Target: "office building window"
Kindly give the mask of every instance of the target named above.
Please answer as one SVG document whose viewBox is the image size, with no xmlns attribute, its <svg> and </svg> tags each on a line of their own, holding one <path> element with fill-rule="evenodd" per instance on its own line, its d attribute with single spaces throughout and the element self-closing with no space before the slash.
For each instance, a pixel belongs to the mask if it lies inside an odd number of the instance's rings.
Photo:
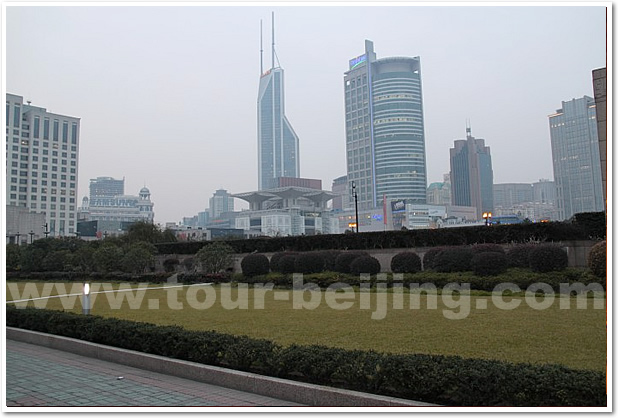
<svg viewBox="0 0 618 418">
<path fill-rule="evenodd" d="M 43 133 L 43 139 L 49 139 L 50 124 L 50 120 L 47 118 L 44 119 L 43 128 L 44 132 Z M 48 147 L 48 143 L 44 143 L 44 147 Z"/>
<path fill-rule="evenodd" d="M 55 141 L 58 141 L 59 137 L 59 122 L 58 120 L 54 120 L 53 125 L 53 138 L 51 138 Z"/>
<path fill-rule="evenodd" d="M 64 121 L 63 122 L 62 137 L 62 141 L 64 142 L 68 142 L 68 122 Z"/>
<path fill-rule="evenodd" d="M 34 118 L 33 135 L 34 138 L 39 138 L 40 122 L 40 118 L 39 116 L 35 116 Z M 39 144 L 34 144 L 37 145 Z"/>
</svg>

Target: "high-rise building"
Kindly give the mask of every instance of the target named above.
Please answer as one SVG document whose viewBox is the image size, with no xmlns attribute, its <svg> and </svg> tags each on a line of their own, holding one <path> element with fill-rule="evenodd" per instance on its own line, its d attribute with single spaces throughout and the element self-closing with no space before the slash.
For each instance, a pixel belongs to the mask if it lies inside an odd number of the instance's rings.
<svg viewBox="0 0 618 418">
<path fill-rule="evenodd" d="M 396 57 L 377 59 L 373 47 L 373 42 L 365 40 L 365 53 L 349 61 L 349 69 L 344 76 L 348 194 L 347 199 L 352 199 L 352 182 L 356 187 L 359 209 L 381 207 L 385 195 L 389 200 L 404 199 L 409 203 L 426 203 L 426 177 L 425 147 L 420 58 Z"/>
<path fill-rule="evenodd" d="M 226 191 L 228 190 L 218 189 L 209 200 L 210 214 L 210 219 L 214 219 L 220 217 L 222 213 L 230 212 L 234 212 L 234 199 L 231 194 Z"/>
<path fill-rule="evenodd" d="M 272 65 L 270 69 L 264 72 L 262 58 L 261 59 L 261 74 L 259 86 L 257 109 L 258 109 L 258 185 L 259 190 L 270 188 L 271 179 L 279 177 L 300 177 L 299 158 L 299 139 L 287 118 L 285 114 L 284 87 L 284 71 L 279 65 L 275 66 L 274 19 L 273 15 Z"/>
<path fill-rule="evenodd" d="M 533 185 L 529 183 L 502 183 L 493 185 L 493 191 L 494 207 L 499 207 L 508 208 L 518 204 L 530 202 L 534 201 L 534 196 Z"/>
<path fill-rule="evenodd" d="M 45 214 L 46 232 L 51 236 L 66 236 L 76 231 L 78 168 L 80 118 L 48 112 L 45 108 L 34 106 L 28 102 L 24 105 L 22 96 L 6 94 L 6 200 L 8 205 L 29 208 L 32 212 Z"/>
<path fill-rule="evenodd" d="M 537 182 L 532 184 L 534 201 L 538 203 L 554 205 L 556 200 L 556 193 L 555 186 L 554 182 L 547 179 L 541 179 Z"/>
<path fill-rule="evenodd" d="M 592 71 L 593 79 L 593 84 L 596 108 L 596 114 L 598 137 L 603 194 L 605 209 L 607 211 L 607 69 L 604 67 Z"/>
<path fill-rule="evenodd" d="M 451 188 L 452 204 L 456 206 L 471 206 L 476 208 L 477 220 L 481 219 L 483 212 L 491 212 L 493 208 L 493 175 L 490 148 L 485 145 L 485 139 L 476 138 L 471 135 L 471 130 L 468 126 L 466 130 L 466 140 L 454 140 L 454 148 L 450 148 Z"/>
<path fill-rule="evenodd" d="M 430 184 L 427 189 L 427 204 L 432 205 L 451 205 L 451 189 L 450 174 L 444 174 L 443 178 L 443 182 L 435 182 Z"/>
<path fill-rule="evenodd" d="M 596 105 L 592 97 L 585 96 L 562 103 L 562 108 L 548 116 L 549 120 L 558 216 L 559 220 L 570 219 L 575 213 L 600 211 L 604 210 L 602 183 L 596 116 Z"/>
<path fill-rule="evenodd" d="M 92 204 L 95 199 L 99 198 L 112 197 L 122 195 L 124 194 L 124 177 L 122 180 L 118 180 L 111 177 L 99 177 L 90 180 L 89 191 L 90 193 L 89 198 Z"/>
<path fill-rule="evenodd" d="M 340 211 L 344 209 L 348 209 L 350 208 L 343 205 L 348 203 L 347 195 L 348 191 L 348 185 L 347 176 L 341 176 L 333 180 L 331 190 L 335 196 L 332 201 L 332 210 L 336 211 Z"/>
</svg>

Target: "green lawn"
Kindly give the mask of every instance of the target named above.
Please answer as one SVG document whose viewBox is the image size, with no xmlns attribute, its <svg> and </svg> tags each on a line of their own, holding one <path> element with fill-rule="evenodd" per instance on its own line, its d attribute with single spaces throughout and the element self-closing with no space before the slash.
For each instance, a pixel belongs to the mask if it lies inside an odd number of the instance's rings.
<svg viewBox="0 0 618 418">
<path fill-rule="evenodd" d="M 153 289 L 142 292 L 142 303 L 134 303 L 132 310 L 127 300 L 111 309 L 108 297 L 118 298 L 122 293 L 109 293 L 93 295 L 92 314 L 167 325 L 178 325 L 188 329 L 209 330 L 272 340 L 281 344 L 318 344 L 337 347 L 398 353 L 417 353 L 442 354 L 503 360 L 512 362 L 557 363 L 576 368 L 605 371 L 607 347 L 605 299 L 600 299 L 601 309 L 593 309 L 594 298 L 586 299 L 586 309 L 576 309 L 576 298 L 563 299 L 570 305 L 570 309 L 561 309 L 559 297 L 547 309 L 532 309 L 534 298 L 504 297 L 504 302 L 519 303 L 518 308 L 507 310 L 498 308 L 489 296 L 465 295 L 447 298 L 442 295 L 401 295 L 402 310 L 393 308 L 393 293 L 356 294 L 350 299 L 340 299 L 338 303 L 350 302 L 352 308 L 335 310 L 325 302 L 326 292 L 320 292 L 321 303 L 314 309 L 294 309 L 293 299 L 299 300 L 303 294 L 289 290 L 265 291 L 263 309 L 256 309 L 256 290 L 248 289 L 248 309 L 225 309 L 221 285 L 208 289 L 209 295 L 216 298 L 211 307 L 204 309 L 207 300 L 205 287 L 180 288 L 172 299 L 185 306 L 181 309 L 172 309 L 168 302 L 169 290 Z M 81 313 L 79 298 L 73 310 L 63 306 L 60 297 L 47 300 L 45 308 L 70 310 Z M 385 319 L 370 319 L 378 304 L 378 298 L 387 298 Z M 10 289 L 22 291 L 26 283 L 7 283 L 7 300 L 14 299 Z M 421 309 L 410 309 L 410 297 L 419 299 Z M 239 290 L 231 288 L 231 300 L 236 301 Z M 361 309 L 361 299 L 366 297 L 369 309 Z M 436 300 L 436 309 L 428 309 L 428 301 Z M 448 314 L 458 314 L 463 319 L 447 319 Z M 131 292 L 124 292 L 124 297 L 136 295 Z M 309 301 L 309 292 L 304 292 L 305 300 Z M 93 291 L 97 291 L 97 284 L 92 284 Z M 71 284 L 67 284 L 67 294 L 71 288 Z"/>
</svg>

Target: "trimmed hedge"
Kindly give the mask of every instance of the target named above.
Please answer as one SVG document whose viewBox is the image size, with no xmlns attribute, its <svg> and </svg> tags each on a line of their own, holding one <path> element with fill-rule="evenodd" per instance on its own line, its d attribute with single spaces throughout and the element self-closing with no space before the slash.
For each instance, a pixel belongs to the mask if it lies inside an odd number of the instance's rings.
<svg viewBox="0 0 618 418">
<path fill-rule="evenodd" d="M 278 268 L 279 272 L 285 274 L 291 274 L 295 272 L 295 262 L 297 255 L 295 254 L 288 254 L 279 259 Z"/>
<path fill-rule="evenodd" d="M 433 247 L 435 248 L 431 248 L 424 254 L 423 259 L 423 269 L 426 270 L 431 270 L 435 269 L 435 259 L 439 253 L 440 253 L 447 247 Z"/>
<path fill-rule="evenodd" d="M 433 262 L 434 268 L 436 271 L 446 273 L 467 271 L 471 269 L 470 264 L 472 257 L 472 250 L 468 247 L 459 246 L 459 247 L 450 247 L 445 248 L 437 254 Z"/>
<path fill-rule="evenodd" d="M 509 265 L 510 267 L 529 268 L 529 255 L 531 251 L 537 244 L 521 244 L 515 246 L 508 250 L 506 254 Z"/>
<path fill-rule="evenodd" d="M 607 406 L 606 373 L 588 370 L 577 370 L 558 365 L 536 365 L 450 356 L 417 354 L 401 355 L 315 346 L 292 345 L 285 348 L 271 341 L 223 334 L 212 331 L 191 331 L 175 326 L 165 326 L 50 310 L 22 309 L 6 306 L 6 325 L 63 336 L 111 346 L 200 363 L 284 378 L 451 406 Z"/>
<path fill-rule="evenodd" d="M 413 252 L 408 252 L 397 253 L 391 260 L 390 268 L 393 273 L 416 273 L 422 271 L 422 263 L 419 255 Z"/>
<path fill-rule="evenodd" d="M 540 272 L 560 271 L 565 269 L 568 265 L 568 257 L 566 251 L 557 245 L 553 244 L 541 244 L 536 246 L 530 251 L 529 258 L 530 267 L 533 271 Z"/>
<path fill-rule="evenodd" d="M 508 261 L 504 252 L 477 252 L 472 258 L 470 264 L 472 271 L 479 276 L 494 276 L 498 274 L 503 273 L 508 269 Z"/>
<path fill-rule="evenodd" d="M 241 259 L 241 266 L 243 274 L 248 277 L 255 277 L 253 276 L 268 274 L 270 270 L 269 261 L 265 255 L 261 254 L 250 254 Z"/>
<path fill-rule="evenodd" d="M 607 258 L 606 254 L 607 250 L 607 245 L 605 240 L 596 244 L 592 247 L 588 257 L 588 266 L 596 277 L 602 278 L 606 278 L 607 274 L 606 270 L 607 266 Z"/>
<path fill-rule="evenodd" d="M 539 241 L 558 241 L 587 240 L 603 232 L 604 228 L 599 228 L 599 222 L 605 222 L 605 213 L 593 214 L 594 222 L 555 222 L 501 225 L 493 225 L 490 229 L 483 225 L 468 227 L 425 229 L 402 231 L 366 232 L 351 234 L 337 234 L 247 239 L 226 241 L 238 253 L 295 251 L 336 250 L 362 250 L 396 248 L 430 247 L 456 245 L 469 245 L 479 243 L 489 243 L 504 244 L 528 242 L 532 239 Z M 210 245 L 209 240 L 200 242 L 184 242 L 155 244 L 160 254 L 196 254 L 204 245 Z"/>
<path fill-rule="evenodd" d="M 278 252 L 274 254 L 273 254 L 270 259 L 270 267 L 271 271 L 276 272 L 281 272 L 280 261 L 283 257 L 290 255 L 296 255 L 296 253 L 292 252 Z"/>
<path fill-rule="evenodd" d="M 361 256 L 356 258 L 351 262 L 350 266 L 350 270 L 351 274 L 355 275 L 366 274 L 374 275 L 379 273 L 381 269 L 381 265 L 377 259 L 371 256 Z"/>
<path fill-rule="evenodd" d="M 294 273 L 301 273 L 305 274 L 318 273 L 324 270 L 324 259 L 319 252 L 308 252 L 297 255 L 294 264 Z"/>
<path fill-rule="evenodd" d="M 363 256 L 369 256 L 368 252 L 356 251 L 345 251 L 340 253 L 337 257 L 335 261 L 335 271 L 342 273 L 347 274 L 351 273 L 350 267 L 352 262 L 357 258 Z"/>
</svg>

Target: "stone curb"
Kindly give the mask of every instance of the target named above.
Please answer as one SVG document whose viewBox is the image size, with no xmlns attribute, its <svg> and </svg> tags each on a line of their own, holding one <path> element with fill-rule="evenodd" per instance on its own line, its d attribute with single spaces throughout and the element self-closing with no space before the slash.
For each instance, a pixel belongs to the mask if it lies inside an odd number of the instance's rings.
<svg viewBox="0 0 618 418">
<path fill-rule="evenodd" d="M 6 327 L 6 338 L 13 340 L 46 347 L 155 372 L 275 398 L 310 406 L 378 406 L 421 407 L 438 406 L 433 404 L 377 395 L 299 382 L 217 367 L 114 347 L 84 341 L 50 334 L 10 327 Z"/>
</svg>

